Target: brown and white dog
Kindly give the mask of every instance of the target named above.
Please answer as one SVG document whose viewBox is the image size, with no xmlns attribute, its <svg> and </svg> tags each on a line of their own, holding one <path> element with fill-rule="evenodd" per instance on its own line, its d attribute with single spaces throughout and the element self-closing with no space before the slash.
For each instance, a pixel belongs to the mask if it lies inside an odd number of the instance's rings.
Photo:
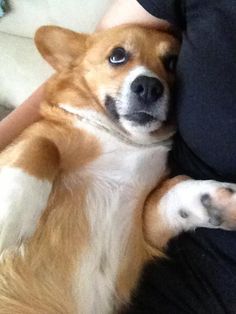
<svg viewBox="0 0 236 314">
<path fill-rule="evenodd" d="M 118 312 L 129 300 L 145 263 L 154 257 L 160 256 L 169 239 L 184 230 L 191 230 L 198 226 L 230 228 L 235 228 L 236 197 L 233 190 L 236 186 L 212 181 L 195 181 L 185 177 L 179 177 L 166 181 L 158 187 L 167 172 L 166 159 L 173 129 L 169 112 L 170 92 L 174 77 L 174 64 L 179 48 L 179 42 L 170 34 L 137 26 L 122 26 L 91 35 L 80 34 L 56 27 L 43 27 L 37 32 L 36 43 L 41 54 L 58 71 L 47 85 L 46 99 L 42 107 L 42 119 L 29 128 L 9 147 L 0 156 L 0 313 L 9 314 L 104 314 Z"/>
</svg>

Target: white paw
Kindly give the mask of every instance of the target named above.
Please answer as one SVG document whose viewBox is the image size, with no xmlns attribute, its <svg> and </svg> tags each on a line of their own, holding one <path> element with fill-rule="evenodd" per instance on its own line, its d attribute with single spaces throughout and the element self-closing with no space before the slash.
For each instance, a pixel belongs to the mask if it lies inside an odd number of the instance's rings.
<svg viewBox="0 0 236 314">
<path fill-rule="evenodd" d="M 51 189 L 52 185 L 51 183 L 45 180 L 40 180 L 28 174 L 19 168 L 4 167 L 0 169 L 0 253 L 6 248 L 17 245 L 23 240 L 32 235 L 35 229 L 41 213 L 45 209 Z"/>
<path fill-rule="evenodd" d="M 219 228 L 228 229 L 236 229 L 236 184 L 223 183 L 210 180 L 202 181 L 192 180 L 188 180 L 180 183 L 173 187 L 162 199 L 160 203 L 161 211 L 169 225 L 177 231 L 187 230 L 191 230 L 197 227 Z"/>
</svg>

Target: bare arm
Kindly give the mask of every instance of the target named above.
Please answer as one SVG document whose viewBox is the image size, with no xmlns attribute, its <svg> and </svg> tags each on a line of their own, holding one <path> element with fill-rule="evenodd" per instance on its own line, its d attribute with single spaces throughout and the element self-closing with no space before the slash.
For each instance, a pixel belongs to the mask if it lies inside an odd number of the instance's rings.
<svg viewBox="0 0 236 314">
<path fill-rule="evenodd" d="M 4 119 L 0 123 L 0 151 L 6 147 L 9 144 L 27 127 L 40 119 L 40 115 L 39 110 L 40 104 L 43 99 L 44 91 L 44 84 L 38 88 L 24 103 Z"/>
<path fill-rule="evenodd" d="M 12 142 L 24 129 L 34 122 L 40 119 L 39 108 L 40 104 L 44 97 L 44 91 L 43 93 L 44 86 L 42 85 L 18 108 L 2 121 L 0 123 L 0 151 L 6 146 Z M 141 5 L 135 0 L 115 0 L 102 19 L 98 25 L 96 30 L 101 30 L 125 23 L 136 23 L 152 27 L 164 28 L 168 27 L 168 23 L 162 20 L 156 18 L 143 9 Z"/>
<path fill-rule="evenodd" d="M 169 23 L 163 20 L 157 18 L 148 13 L 136 0 L 115 0 L 107 11 L 98 25 L 96 30 L 101 30 L 115 26 L 127 23 L 132 23 L 139 24 L 156 28 L 167 28 L 169 25 Z"/>
</svg>

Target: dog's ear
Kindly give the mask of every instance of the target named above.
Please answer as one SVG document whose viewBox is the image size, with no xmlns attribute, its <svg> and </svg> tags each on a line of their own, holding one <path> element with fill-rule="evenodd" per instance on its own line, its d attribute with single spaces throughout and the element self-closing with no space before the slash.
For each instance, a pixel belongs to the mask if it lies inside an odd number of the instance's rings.
<svg viewBox="0 0 236 314">
<path fill-rule="evenodd" d="M 89 35 L 77 33 L 70 30 L 59 27 L 53 26 L 43 26 L 36 31 L 35 38 L 35 43 L 38 49 L 41 54 L 47 61 L 52 67 L 59 71 L 68 66 L 74 59 L 83 54 L 86 48 L 86 40 Z"/>
</svg>

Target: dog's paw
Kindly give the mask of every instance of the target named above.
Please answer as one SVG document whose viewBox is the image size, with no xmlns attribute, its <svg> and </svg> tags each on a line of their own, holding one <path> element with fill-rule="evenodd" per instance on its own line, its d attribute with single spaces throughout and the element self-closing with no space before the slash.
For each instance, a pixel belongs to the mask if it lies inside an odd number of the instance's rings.
<svg viewBox="0 0 236 314">
<path fill-rule="evenodd" d="M 220 227 L 226 229 L 236 229 L 236 185 L 228 184 L 220 184 L 223 185 L 218 187 L 213 195 L 206 193 L 201 196 L 201 201 L 203 205 L 206 209 L 210 218 L 209 219 L 209 223 L 217 227 Z"/>
<path fill-rule="evenodd" d="M 42 211 L 46 206 L 51 188 L 51 184 L 47 181 L 38 179 L 25 173 L 25 172 L 18 168 L 5 167 L 0 169 L 0 253 L 5 249 L 19 244 L 26 238 L 32 235 L 34 231 L 39 218 Z"/>
<path fill-rule="evenodd" d="M 168 192 L 162 199 L 160 204 L 163 215 L 165 215 L 169 225 L 180 231 L 185 230 L 185 231 L 194 229 L 198 227 L 218 228 L 227 229 L 236 229 L 236 185 L 234 184 L 222 183 L 210 180 L 204 181 L 188 180 L 179 183 L 170 190 Z"/>
</svg>

